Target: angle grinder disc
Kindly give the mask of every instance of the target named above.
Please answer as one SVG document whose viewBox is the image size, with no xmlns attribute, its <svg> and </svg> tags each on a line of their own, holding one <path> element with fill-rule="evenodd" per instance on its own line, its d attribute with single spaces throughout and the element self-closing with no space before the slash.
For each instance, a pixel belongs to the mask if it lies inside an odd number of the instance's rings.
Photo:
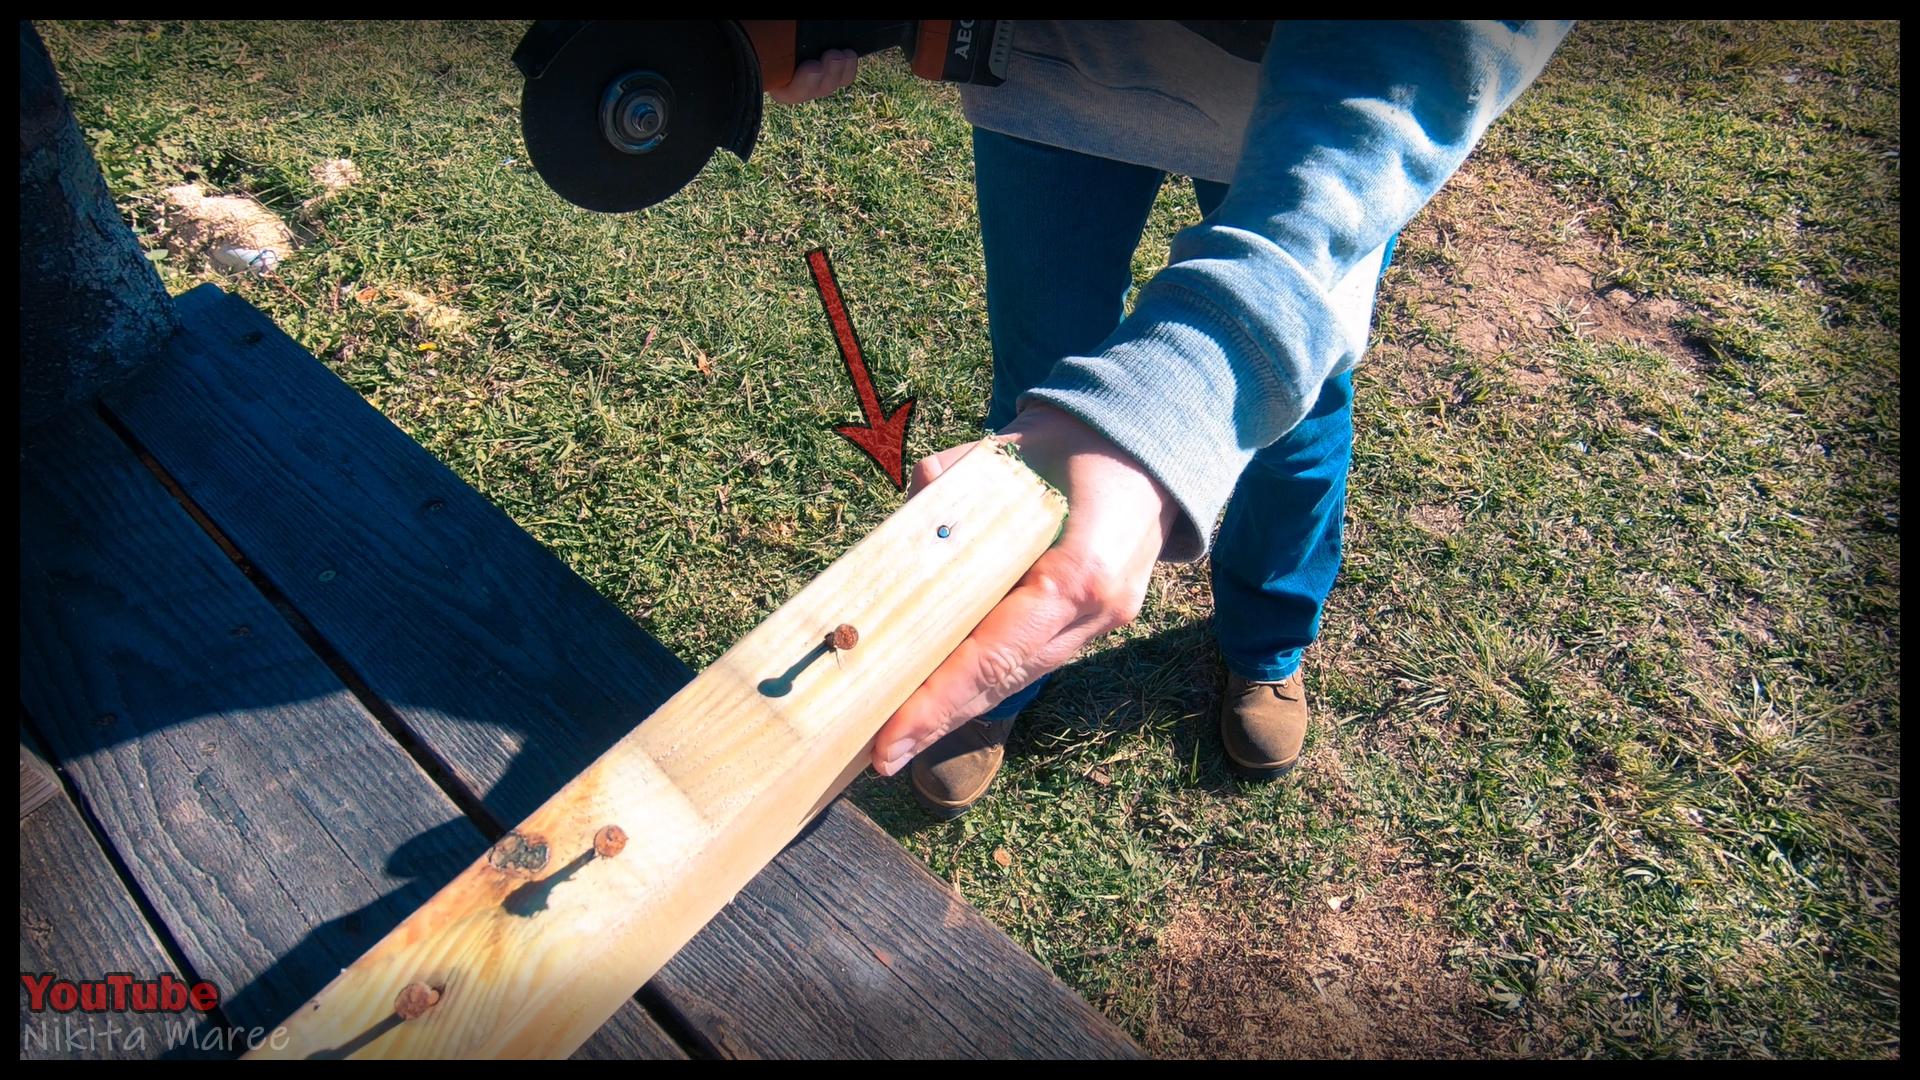
<svg viewBox="0 0 1920 1080">
<path fill-rule="evenodd" d="M 536 44 L 537 27 L 514 59 L 529 76 L 523 89 L 522 128 L 529 159 L 545 182 L 569 202 L 594 211 L 615 213 L 639 210 L 664 200 L 693 180 L 717 147 L 727 147 L 744 159 L 751 150 L 760 119 L 760 85 L 757 64 L 743 32 L 731 22 L 709 21 L 599 21 L 580 24 L 567 36 L 551 33 Z M 654 96 L 649 100 L 662 106 L 663 120 L 648 117 L 648 138 L 622 140 L 609 132 L 605 115 L 613 98 L 630 85 Z"/>
</svg>

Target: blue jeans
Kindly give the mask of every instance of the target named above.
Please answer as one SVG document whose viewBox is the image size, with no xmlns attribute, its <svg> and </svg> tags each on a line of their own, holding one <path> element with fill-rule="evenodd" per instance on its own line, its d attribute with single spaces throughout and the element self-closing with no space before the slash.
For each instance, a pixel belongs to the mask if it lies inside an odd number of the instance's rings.
<svg viewBox="0 0 1920 1080">
<path fill-rule="evenodd" d="M 1165 174 L 1153 169 L 1037 144 L 976 128 L 973 137 L 994 367 L 987 427 L 997 429 L 1013 419 L 1018 396 L 1044 379 L 1058 359 L 1095 350 L 1122 321 L 1132 280 L 1131 261 Z M 1311 413 L 1284 438 L 1258 452 L 1239 480 L 1211 553 L 1216 637 L 1229 670 L 1255 681 L 1278 681 L 1298 669 L 1302 652 L 1317 636 L 1323 606 L 1340 566 L 1346 482 L 1352 451 L 1351 373 L 1327 380 Z M 1010 719 L 1041 691 L 1044 677 L 1003 702 L 981 719 Z M 1201 214 L 1211 214 L 1226 197 L 1227 184 L 1195 180 Z"/>
</svg>

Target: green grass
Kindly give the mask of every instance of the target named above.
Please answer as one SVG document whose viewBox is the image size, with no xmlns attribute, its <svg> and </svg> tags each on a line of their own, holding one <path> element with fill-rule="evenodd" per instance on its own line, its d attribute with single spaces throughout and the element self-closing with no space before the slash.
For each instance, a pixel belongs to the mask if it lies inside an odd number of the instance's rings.
<svg viewBox="0 0 1920 1080">
<path fill-rule="evenodd" d="M 1280 924 L 1328 893 L 1379 886 L 1381 843 L 1429 870 L 1446 966 L 1468 980 L 1494 1053 L 1805 1056 L 1899 1055 L 1899 30 L 1894 25 L 1589 25 L 1579 28 L 1528 97 L 1498 124 L 1471 168 L 1516 176 L 1511 214 L 1491 221 L 1443 198 L 1410 230 L 1383 290 L 1374 354 L 1360 372 L 1347 565 L 1308 671 L 1319 722 L 1298 782 L 1250 788 L 1227 777 L 1211 722 L 1218 681 L 1202 570 L 1163 567 L 1140 619 L 1065 672 L 1024 720 L 998 793 L 955 824 L 929 824 L 895 782 L 864 781 L 855 799 L 926 862 L 1118 1022 L 1151 1037 L 1169 966 L 1163 932 L 1178 913 L 1226 901 Z M 896 505 L 899 497 L 830 426 L 857 414 L 801 255 L 828 246 L 885 399 L 919 396 L 909 453 L 918 456 L 978 434 L 990 365 L 966 129 L 953 94 L 876 62 L 832 105 L 771 111 L 751 165 L 720 157 L 686 193 L 643 216 L 602 217 L 565 207 L 528 170 L 517 132 L 516 25 L 238 25 L 41 25 L 110 184 L 138 231 L 157 248 L 157 192 L 189 175 L 257 197 L 298 224 L 306 246 L 270 281 L 220 279 L 264 311 L 690 663 L 708 662 Z M 1681 302 L 1686 349 L 1657 349 L 1597 334 L 1581 313 L 1497 355 L 1472 345 L 1442 299 L 1461 231 L 1563 258 L 1598 250 L 1602 283 Z M 1168 185 L 1136 262 L 1144 281 L 1195 209 L 1189 188 Z M 302 217 L 310 164 L 353 157 L 366 181 Z M 468 315 L 464 331 L 429 331 L 392 294 L 421 292 Z M 188 260 L 159 265 L 175 291 L 212 276 Z"/>
</svg>

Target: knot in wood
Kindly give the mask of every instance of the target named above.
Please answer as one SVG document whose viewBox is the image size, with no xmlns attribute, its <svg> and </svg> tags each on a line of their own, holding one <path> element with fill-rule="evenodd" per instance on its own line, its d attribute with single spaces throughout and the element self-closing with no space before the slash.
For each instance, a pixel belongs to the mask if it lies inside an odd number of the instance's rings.
<svg viewBox="0 0 1920 1080">
<path fill-rule="evenodd" d="M 827 636 L 827 643 L 830 648 L 837 651 L 850 650 L 858 644 L 859 634 L 856 628 L 850 624 L 842 623 Z"/>
<path fill-rule="evenodd" d="M 627 834 L 618 825 L 608 825 L 599 830 L 594 837 L 594 850 L 599 857 L 610 858 L 617 856 L 627 844 Z"/>
<path fill-rule="evenodd" d="M 402 1021 L 410 1021 L 421 1017 L 436 1004 L 440 998 L 440 991 L 423 983 L 416 982 L 405 987 L 396 998 L 395 1013 Z"/>
<path fill-rule="evenodd" d="M 543 869 L 549 860 L 549 845 L 539 837 L 528 836 L 516 831 L 509 833 L 493 846 L 489 855 L 489 862 L 494 868 L 510 874 L 529 876 Z"/>
</svg>

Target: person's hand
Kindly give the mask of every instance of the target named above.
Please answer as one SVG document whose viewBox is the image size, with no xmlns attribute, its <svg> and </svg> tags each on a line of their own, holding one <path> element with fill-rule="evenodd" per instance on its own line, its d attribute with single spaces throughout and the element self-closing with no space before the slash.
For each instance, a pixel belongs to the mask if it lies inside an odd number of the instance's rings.
<svg viewBox="0 0 1920 1080">
<path fill-rule="evenodd" d="M 826 96 L 853 83 L 857 72 L 858 54 L 850 50 L 826 50 L 818 60 L 808 60 L 797 65 L 792 80 L 784 86 L 767 90 L 768 96 L 782 104 L 796 104 Z"/>
<path fill-rule="evenodd" d="M 1157 481 L 1103 435 L 1061 410 L 1038 405 L 1025 410 L 1000 432 L 1001 441 L 1017 444 L 1024 462 L 1066 494 L 1070 510 L 1065 533 L 881 729 L 874 742 L 873 765 L 883 775 L 893 775 L 943 735 L 982 714 L 1041 675 L 1070 660 L 1089 640 L 1133 619 L 1140 609 L 1155 563 L 1176 518 L 1177 506 Z M 920 461 L 912 472 L 912 490 L 916 493 L 971 448 L 964 444 Z"/>
</svg>

